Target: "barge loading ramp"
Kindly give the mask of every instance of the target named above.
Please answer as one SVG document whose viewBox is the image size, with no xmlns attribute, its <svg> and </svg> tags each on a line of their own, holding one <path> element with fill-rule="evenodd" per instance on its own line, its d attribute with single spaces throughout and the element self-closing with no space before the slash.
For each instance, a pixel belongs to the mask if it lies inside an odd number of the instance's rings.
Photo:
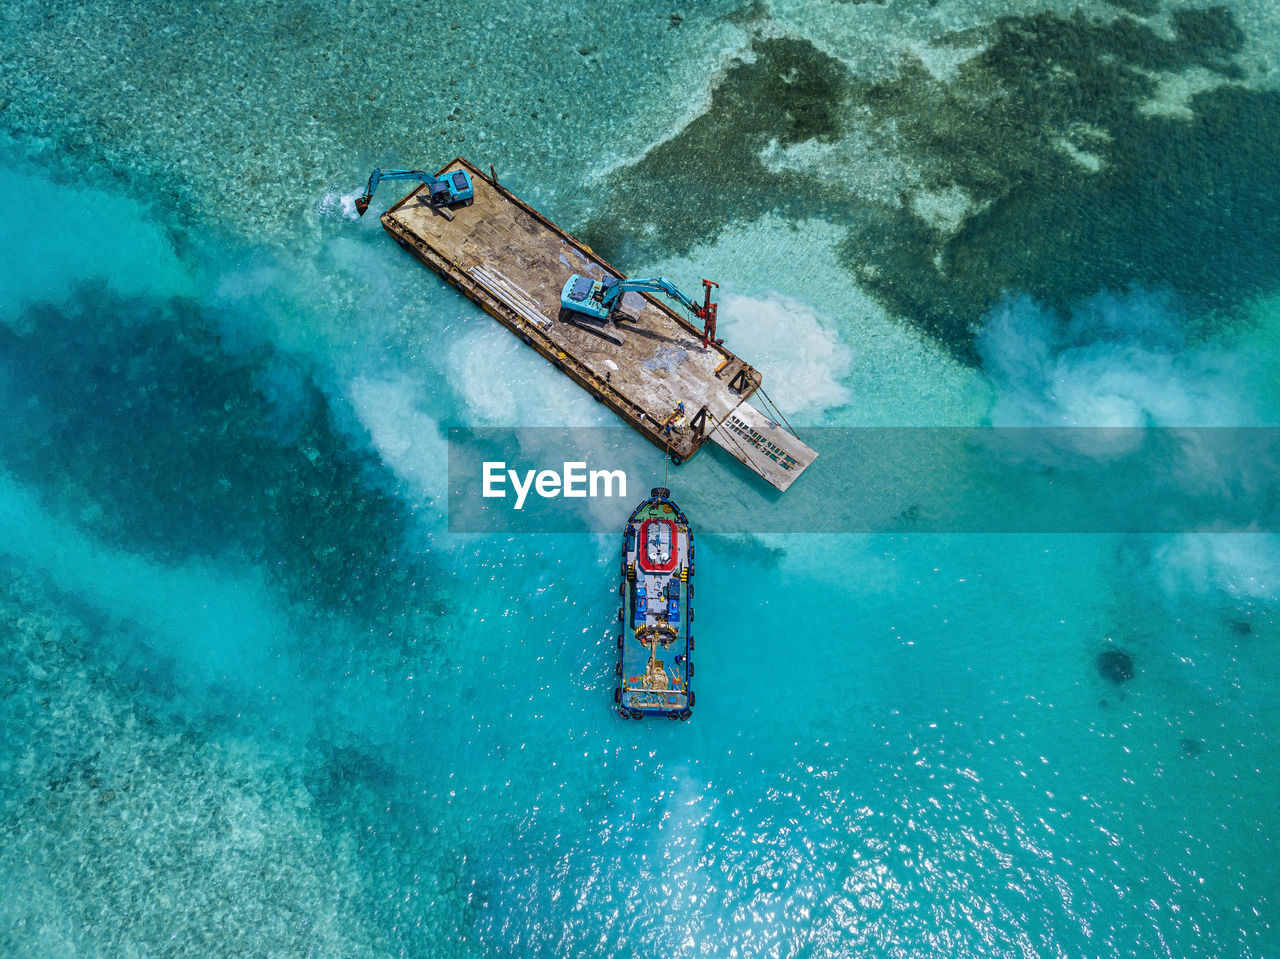
<svg viewBox="0 0 1280 959">
<path fill-rule="evenodd" d="M 703 344 L 703 333 L 667 305 L 647 293 L 624 293 L 621 323 L 598 323 L 580 315 L 561 319 L 561 291 L 569 275 L 626 277 L 463 158 L 456 158 L 436 175 L 442 177 L 464 169 L 474 181 L 472 204 L 443 211 L 426 201 L 421 185 L 382 214 L 381 223 L 398 243 L 520 338 L 679 463 L 711 440 L 781 491 L 787 489 L 817 455 L 790 430 L 745 401 L 761 388 L 761 373 L 718 343 Z"/>
</svg>

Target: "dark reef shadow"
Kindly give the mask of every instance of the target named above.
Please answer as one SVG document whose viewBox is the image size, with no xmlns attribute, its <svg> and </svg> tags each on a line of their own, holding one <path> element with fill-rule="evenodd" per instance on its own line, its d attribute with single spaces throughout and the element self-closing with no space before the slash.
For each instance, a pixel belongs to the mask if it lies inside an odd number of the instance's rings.
<svg viewBox="0 0 1280 959">
<path fill-rule="evenodd" d="M 0 402 L 15 412 L 0 423 L 0 465 L 104 542 L 172 564 L 194 557 L 224 557 L 256 564 L 274 587 L 316 614 L 394 615 L 404 602 L 403 584 L 433 578 L 404 542 L 412 523 L 411 509 L 394 494 L 395 480 L 360 437 L 347 432 L 307 364 L 264 343 L 232 351 L 220 339 L 217 319 L 187 299 L 120 298 L 98 283 L 78 288 L 63 305 L 36 304 L 13 327 L 0 326 Z"/>
<path fill-rule="evenodd" d="M 1177 8 L 1171 12 L 1171 38 L 1131 15 L 1151 13 L 1152 0 L 1112 0 L 1123 13 L 1105 22 L 1081 13 L 1007 16 L 987 27 L 940 37 L 935 46 L 985 47 L 942 80 L 908 54 L 890 79 L 862 80 L 804 38 L 756 35 L 750 59 L 731 62 L 713 88 L 709 107 L 674 136 L 612 175 L 598 215 L 580 231 L 587 242 L 617 263 L 686 254 L 733 224 L 774 214 L 786 220 L 820 216 L 848 229 L 838 254 L 846 269 L 891 312 L 975 365 L 974 326 L 1004 291 L 1019 291 L 1060 310 L 1103 289 L 1169 288 L 1193 309 L 1228 314 L 1245 300 L 1280 286 L 1280 92 L 1248 89 L 1236 60 L 1246 38 L 1227 7 Z M 869 135 L 880 150 L 916 171 L 919 183 L 894 206 L 873 202 L 822 170 L 772 172 L 760 159 L 765 149 L 837 143 L 855 126 Z M 1191 96 L 1182 112 L 1152 110 L 1160 78 L 1195 69 L 1217 75 L 1220 84 Z M 958 223 L 941 225 L 920 216 L 911 203 L 920 192 L 962 191 L 969 207 Z M 768 13 L 757 4 L 735 20 L 756 30 Z"/>
</svg>

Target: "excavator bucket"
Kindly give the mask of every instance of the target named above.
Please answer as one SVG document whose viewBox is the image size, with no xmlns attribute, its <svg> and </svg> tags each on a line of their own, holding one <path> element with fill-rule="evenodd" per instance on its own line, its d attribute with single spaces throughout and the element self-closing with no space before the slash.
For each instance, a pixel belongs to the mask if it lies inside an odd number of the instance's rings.
<svg viewBox="0 0 1280 959">
<path fill-rule="evenodd" d="M 366 195 L 360 197 L 355 200 L 355 207 L 358 214 L 361 218 L 365 214 L 370 203 L 370 198 Z"/>
</svg>

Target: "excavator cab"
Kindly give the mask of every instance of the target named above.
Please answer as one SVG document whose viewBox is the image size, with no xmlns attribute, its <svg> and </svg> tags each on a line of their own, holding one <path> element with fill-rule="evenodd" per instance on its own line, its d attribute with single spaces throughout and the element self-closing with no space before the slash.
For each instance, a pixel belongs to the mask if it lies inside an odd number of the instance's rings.
<svg viewBox="0 0 1280 959">
<path fill-rule="evenodd" d="M 469 202 L 474 198 L 474 187 L 470 175 L 461 169 L 444 178 L 450 185 L 450 203 Z"/>
<path fill-rule="evenodd" d="M 469 203 L 474 196 L 474 188 L 470 177 L 465 171 L 459 170 L 440 179 L 436 179 L 428 183 L 428 202 L 433 206 L 444 206 L 462 203 Z"/>
<path fill-rule="evenodd" d="M 589 277 L 575 274 L 569 277 L 562 290 L 561 301 L 561 309 L 602 320 L 609 320 L 612 304 L 604 305 L 604 294 L 618 281 L 611 277 L 606 277 L 603 282 Z"/>
<path fill-rule="evenodd" d="M 589 277 L 576 275 L 571 277 L 568 286 L 568 298 L 574 302 L 581 302 L 586 300 L 592 293 L 597 283 Z M 600 299 L 597 294 L 596 299 Z"/>
</svg>

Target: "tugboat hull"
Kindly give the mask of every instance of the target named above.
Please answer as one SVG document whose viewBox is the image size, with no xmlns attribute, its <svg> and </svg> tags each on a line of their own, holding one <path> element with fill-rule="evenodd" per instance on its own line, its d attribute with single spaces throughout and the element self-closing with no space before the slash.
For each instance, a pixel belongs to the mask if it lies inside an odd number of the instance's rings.
<svg viewBox="0 0 1280 959">
<path fill-rule="evenodd" d="M 694 671 L 691 656 L 693 651 L 694 539 L 687 518 L 665 488 L 656 488 L 631 514 L 622 537 L 617 677 L 613 700 L 620 716 L 633 719 L 656 717 L 690 719 L 695 698 L 690 684 Z"/>
</svg>

